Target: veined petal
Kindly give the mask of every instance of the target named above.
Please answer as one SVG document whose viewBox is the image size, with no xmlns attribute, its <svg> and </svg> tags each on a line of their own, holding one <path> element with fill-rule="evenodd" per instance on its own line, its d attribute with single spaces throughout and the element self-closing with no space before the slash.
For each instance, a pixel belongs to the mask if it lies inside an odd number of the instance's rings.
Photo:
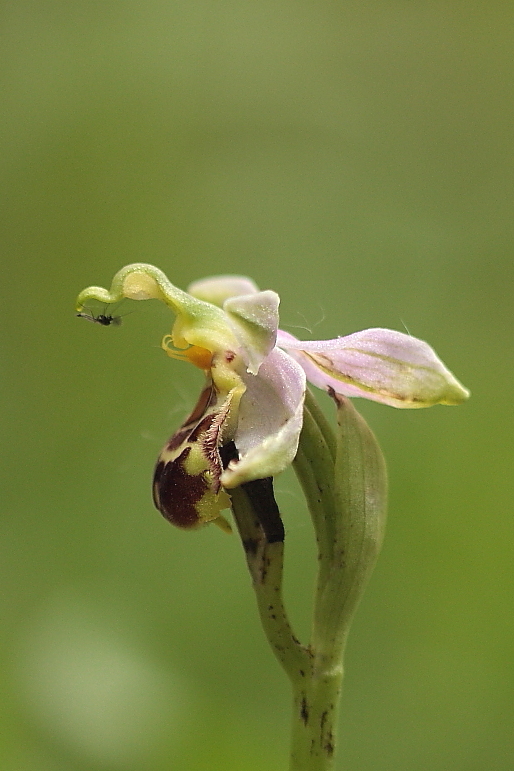
<svg viewBox="0 0 514 771">
<path fill-rule="evenodd" d="M 268 290 L 252 294 L 233 297 L 226 300 L 223 307 L 231 326 L 240 345 L 240 352 L 247 365 L 248 372 L 256 376 L 262 362 L 275 346 L 279 320 L 278 309 L 280 300 L 278 295 L 272 291 Z"/>
<path fill-rule="evenodd" d="M 227 490 L 249 481 L 275 475 L 285 469 L 292 461 L 296 455 L 303 416 L 303 404 L 306 384 L 304 370 L 286 353 L 275 348 L 263 362 L 256 377 L 248 373 L 242 377 L 247 388 L 240 401 L 238 423 L 234 441 L 240 455 L 239 461 L 232 461 L 221 476 L 221 483 Z"/>
<path fill-rule="evenodd" d="M 322 389 L 332 388 L 338 393 L 348 396 L 359 396 L 400 408 L 414 408 L 431 406 L 437 404 L 457 405 L 467 399 L 470 394 L 445 366 L 427 343 L 411 336 L 393 330 L 374 328 L 331 340 L 317 341 L 299 341 L 290 334 L 280 331 L 276 343 L 289 351 L 305 369 L 308 379 Z"/>
<path fill-rule="evenodd" d="M 187 290 L 191 295 L 200 300 L 211 303 L 222 308 L 224 303 L 228 298 L 233 297 L 257 293 L 259 290 L 255 283 L 250 279 L 244 276 L 234 275 L 221 275 L 210 277 L 196 281 L 190 284 Z"/>
</svg>

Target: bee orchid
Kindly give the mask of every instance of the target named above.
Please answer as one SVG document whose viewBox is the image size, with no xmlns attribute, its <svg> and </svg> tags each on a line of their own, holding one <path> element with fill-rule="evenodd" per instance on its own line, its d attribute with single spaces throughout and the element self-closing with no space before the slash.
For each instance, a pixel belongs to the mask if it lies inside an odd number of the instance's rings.
<svg viewBox="0 0 514 771">
<path fill-rule="evenodd" d="M 230 506 L 230 490 L 251 481 L 275 476 L 291 464 L 296 454 L 302 425 L 306 380 L 327 391 L 352 397 L 362 397 L 395 407 L 410 408 L 462 403 L 470 394 L 444 365 L 428 344 L 409 335 L 386 329 L 370 329 L 330 340 L 304 342 L 279 329 L 279 296 L 271 290 L 260 291 L 250 279 L 239 276 L 218 276 L 193 283 L 186 292 L 174 287 L 160 270 L 140 262 L 125 267 L 115 275 L 110 291 L 91 286 L 78 296 L 78 311 L 91 299 L 113 304 L 125 298 L 137 300 L 158 299 L 168 304 L 176 318 L 170 334 L 165 336 L 161 345 L 170 357 L 189 362 L 203 370 L 207 380 L 195 408 L 162 450 L 156 465 L 153 488 L 155 505 L 170 522 L 182 528 L 194 528 L 211 521 L 228 530 L 221 512 Z"/>
</svg>

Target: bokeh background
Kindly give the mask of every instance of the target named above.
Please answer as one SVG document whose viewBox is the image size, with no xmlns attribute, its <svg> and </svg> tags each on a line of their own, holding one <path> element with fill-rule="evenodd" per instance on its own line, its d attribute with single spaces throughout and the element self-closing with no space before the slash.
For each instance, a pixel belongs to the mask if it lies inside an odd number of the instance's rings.
<svg viewBox="0 0 514 771">
<path fill-rule="evenodd" d="M 359 401 L 386 454 L 391 477 L 390 518 L 384 551 L 355 622 L 348 650 L 337 771 L 511 771 L 514 766 L 513 575 L 512 465 L 513 455 L 513 78 L 514 10 L 511 2 L 274 0 L 105 0 L 101 2 L 16 0 L 0 7 L 0 76 L 2 83 L 2 419 L 0 768 L 9 771 L 282 771 L 287 767 L 289 714 L 288 684 L 263 639 L 239 542 L 213 527 L 191 534 L 172 529 L 151 506 L 150 479 L 159 448 L 193 405 L 202 374 L 167 358 L 158 347 L 172 320 L 158 303 L 126 303 L 121 328 L 103 328 L 74 318 L 74 297 L 88 284 L 108 285 L 118 267 L 136 260 L 156 263 L 180 286 L 215 272 L 243 273 L 280 293 L 282 326 L 306 338 L 330 337 L 371 326 L 396 327 L 428 340 L 474 395 L 465 406 L 406 412 Z M 299 636 L 307 636 L 314 565 L 311 525 L 291 472 L 276 480 L 287 529 L 287 598 Z"/>
</svg>

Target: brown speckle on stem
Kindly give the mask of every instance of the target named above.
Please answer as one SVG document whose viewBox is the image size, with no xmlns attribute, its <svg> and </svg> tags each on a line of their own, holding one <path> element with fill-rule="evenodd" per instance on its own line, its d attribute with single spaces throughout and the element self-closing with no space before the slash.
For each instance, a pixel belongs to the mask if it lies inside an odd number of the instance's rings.
<svg viewBox="0 0 514 771">
<path fill-rule="evenodd" d="M 301 706 L 301 710 L 300 712 L 301 718 L 305 726 L 308 722 L 309 716 L 309 711 L 307 703 L 305 696 L 302 697 Z"/>
</svg>

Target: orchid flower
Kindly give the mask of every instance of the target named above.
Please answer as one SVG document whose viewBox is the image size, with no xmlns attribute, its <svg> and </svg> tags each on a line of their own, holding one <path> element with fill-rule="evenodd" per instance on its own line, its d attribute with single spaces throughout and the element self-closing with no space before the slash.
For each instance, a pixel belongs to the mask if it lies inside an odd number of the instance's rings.
<svg viewBox="0 0 514 771">
<path fill-rule="evenodd" d="M 400 408 L 418 408 L 438 404 L 458 405 L 470 395 L 426 343 L 402 332 L 374 328 L 330 340 L 302 341 L 278 328 L 279 295 L 270 290 L 260 291 L 250 279 L 240 276 L 218 276 L 192 283 L 187 293 L 175 287 L 158 268 L 138 262 L 118 271 L 109 290 L 91 286 L 78 296 L 78 311 L 91 299 L 114 304 L 126 297 L 135 300 L 158 299 L 168 304 L 176 317 L 171 333 L 165 336 L 161 345 L 170 357 L 190 362 L 205 371 L 206 383 L 194 410 L 164 446 L 156 465 L 153 488 L 155 505 L 170 522 L 182 528 L 194 528 L 213 520 L 224 529 L 230 528 L 220 513 L 231 505 L 229 491 L 253 480 L 272 477 L 284 470 L 296 456 L 302 424 L 306 379 L 319 388 L 345 396 L 362 397 Z M 224 450 L 229 444 L 237 450 L 228 456 Z"/>
<path fill-rule="evenodd" d="M 170 357 L 194 364 L 205 372 L 206 381 L 194 410 L 163 448 L 156 465 L 153 488 L 155 505 L 169 522 L 189 530 L 213 521 L 227 531 L 231 528 L 220 512 L 230 507 L 246 556 L 263 628 L 273 651 L 290 680 L 293 694 L 290 771 L 333 771 L 339 697 L 343 674 L 343 655 L 353 616 L 377 560 L 383 539 L 387 505 L 387 474 L 383 457 L 372 431 L 346 397 L 362 397 L 400 408 L 462 403 L 469 395 L 426 342 L 396 331 L 374 328 L 330 340 L 302 341 L 278 328 L 279 297 L 274 291 L 260 291 L 250 279 L 240 276 L 218 276 L 192 283 L 187 293 L 175 287 L 158 268 L 138 262 L 117 272 L 110 290 L 90 286 L 78 296 L 78 313 L 91 300 L 114 304 L 126 297 L 135 300 L 160 299 L 176 314 L 173 328 L 162 340 L 162 347 Z M 293 632 L 283 600 L 284 530 L 271 479 L 293 462 L 311 517 L 317 545 L 317 573 L 310 642 L 305 646 Z M 306 380 L 329 393 L 336 406 L 337 426 L 334 432 L 306 386 Z M 105 312 L 100 316 L 85 314 L 88 319 L 112 319 Z"/>
</svg>

